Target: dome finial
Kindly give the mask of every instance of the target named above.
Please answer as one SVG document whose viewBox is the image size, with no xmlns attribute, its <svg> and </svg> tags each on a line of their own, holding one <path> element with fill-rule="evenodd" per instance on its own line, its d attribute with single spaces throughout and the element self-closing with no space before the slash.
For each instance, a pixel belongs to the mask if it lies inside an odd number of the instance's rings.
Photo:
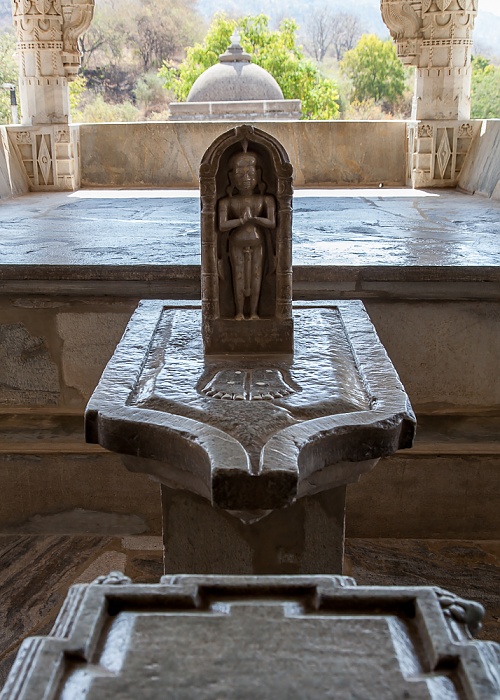
<svg viewBox="0 0 500 700">
<path fill-rule="evenodd" d="M 231 43 L 226 52 L 218 57 L 221 62 L 229 62 L 233 63 L 238 62 L 244 62 L 251 63 L 251 58 L 250 54 L 244 52 L 240 42 L 241 37 L 237 28 L 236 27 L 231 37 Z"/>
</svg>

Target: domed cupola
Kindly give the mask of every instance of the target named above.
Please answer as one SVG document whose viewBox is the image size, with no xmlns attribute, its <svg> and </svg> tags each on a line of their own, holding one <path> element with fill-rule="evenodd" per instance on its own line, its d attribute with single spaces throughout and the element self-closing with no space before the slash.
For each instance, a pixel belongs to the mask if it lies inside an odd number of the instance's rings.
<svg viewBox="0 0 500 700">
<path fill-rule="evenodd" d="M 265 70 L 251 61 L 251 55 L 244 52 L 238 35 L 234 34 L 231 38 L 231 44 L 225 53 L 219 56 L 219 63 L 210 67 L 196 79 L 184 103 L 170 103 L 171 121 L 227 120 L 237 121 L 283 120 L 296 120 L 301 118 L 301 100 L 285 100 L 277 81 Z"/>
<path fill-rule="evenodd" d="M 244 52 L 239 42 L 239 36 L 233 34 L 231 38 L 232 42 L 227 51 L 219 57 L 219 63 L 212 66 L 197 78 L 191 89 L 187 98 L 187 102 L 223 102 L 257 100 L 283 100 L 283 94 L 276 80 L 265 70 L 259 66 L 252 63 L 250 54 Z"/>
</svg>

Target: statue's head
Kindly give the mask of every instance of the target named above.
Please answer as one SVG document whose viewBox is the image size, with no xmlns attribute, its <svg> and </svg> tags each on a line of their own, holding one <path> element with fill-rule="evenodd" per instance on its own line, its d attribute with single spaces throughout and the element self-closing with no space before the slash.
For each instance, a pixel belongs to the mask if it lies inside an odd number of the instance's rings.
<svg viewBox="0 0 500 700">
<path fill-rule="evenodd" d="M 229 174 L 230 186 L 227 193 L 231 196 L 236 188 L 241 194 L 253 194 L 258 186 L 260 194 L 264 192 L 265 186 L 262 180 L 262 172 L 259 166 L 259 160 L 257 154 L 251 151 L 244 150 L 233 155 L 229 162 Z"/>
</svg>

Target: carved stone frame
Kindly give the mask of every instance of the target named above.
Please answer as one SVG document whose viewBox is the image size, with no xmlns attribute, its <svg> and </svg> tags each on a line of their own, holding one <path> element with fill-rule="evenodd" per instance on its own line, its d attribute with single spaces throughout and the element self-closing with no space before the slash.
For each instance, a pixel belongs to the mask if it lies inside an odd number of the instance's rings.
<svg viewBox="0 0 500 700">
<path fill-rule="evenodd" d="M 250 125 L 243 125 L 231 129 L 217 138 L 204 154 L 200 167 L 201 219 L 202 250 L 201 255 L 201 269 L 203 340 L 206 354 L 233 353 L 293 353 L 292 292 L 292 198 L 293 194 L 292 167 L 285 149 L 275 138 L 263 131 Z M 245 139 L 248 143 L 248 150 L 256 152 L 270 171 L 264 172 L 264 179 L 270 187 L 268 193 L 275 197 L 277 222 L 275 233 L 276 257 L 275 284 L 275 312 L 272 318 L 239 321 L 222 317 L 220 305 L 220 285 L 218 255 L 219 232 L 217 218 L 217 202 L 224 196 L 227 179 L 227 164 L 230 157 L 241 149 Z"/>
</svg>

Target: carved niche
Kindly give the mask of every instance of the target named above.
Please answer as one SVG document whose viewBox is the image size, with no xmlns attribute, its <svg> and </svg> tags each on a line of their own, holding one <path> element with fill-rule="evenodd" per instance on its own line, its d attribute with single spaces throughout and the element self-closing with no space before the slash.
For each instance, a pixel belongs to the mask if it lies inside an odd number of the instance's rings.
<svg viewBox="0 0 500 700">
<path fill-rule="evenodd" d="M 232 129 L 217 139 L 203 156 L 200 169 L 201 207 L 203 335 L 206 353 L 237 352 L 293 352 L 292 311 L 292 266 L 291 243 L 292 213 L 292 167 L 281 144 L 268 134 L 252 126 L 245 125 Z"/>
</svg>

